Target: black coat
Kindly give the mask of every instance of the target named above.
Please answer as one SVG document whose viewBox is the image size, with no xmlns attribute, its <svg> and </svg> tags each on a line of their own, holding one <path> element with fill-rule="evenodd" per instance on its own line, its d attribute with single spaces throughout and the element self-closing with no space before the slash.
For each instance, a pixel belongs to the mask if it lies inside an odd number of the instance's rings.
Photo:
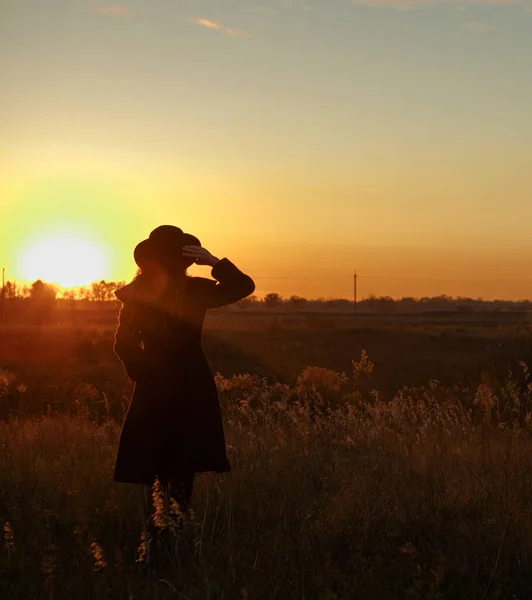
<svg viewBox="0 0 532 600">
<path fill-rule="evenodd" d="M 212 275 L 217 281 L 203 278 L 187 277 L 185 287 L 180 296 L 179 316 L 175 316 L 178 302 L 166 301 L 147 290 L 139 279 L 117 291 L 116 295 L 122 304 L 114 348 L 128 375 L 135 383 L 134 392 L 121 434 L 115 469 L 114 479 L 119 482 L 151 484 L 155 477 L 177 476 L 206 471 L 225 472 L 231 470 L 226 451 L 220 406 L 214 379 L 202 347 L 202 331 L 206 310 L 233 303 L 253 293 L 255 286 L 253 281 L 225 257 L 212 269 Z"/>
</svg>

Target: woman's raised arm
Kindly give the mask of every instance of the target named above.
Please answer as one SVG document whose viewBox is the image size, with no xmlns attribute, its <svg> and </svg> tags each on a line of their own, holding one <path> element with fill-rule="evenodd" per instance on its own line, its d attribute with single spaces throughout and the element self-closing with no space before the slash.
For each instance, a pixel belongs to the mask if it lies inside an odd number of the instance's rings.
<svg viewBox="0 0 532 600">
<path fill-rule="evenodd" d="M 216 308 L 234 303 L 252 294 L 255 289 L 255 283 L 250 277 L 242 272 L 230 261 L 226 257 L 220 260 L 205 248 L 198 246 L 184 246 L 183 251 L 183 256 L 192 260 L 198 264 L 211 266 L 212 270 L 211 274 L 217 282 L 204 279 L 205 285 L 202 291 L 203 301 L 207 309 Z"/>
<path fill-rule="evenodd" d="M 212 276 L 217 281 L 208 281 L 210 285 L 206 286 L 203 295 L 205 304 L 208 309 L 220 307 L 234 303 L 252 294 L 255 290 L 255 284 L 251 277 L 245 274 L 226 258 L 225 258 L 216 263 L 212 270 Z"/>
</svg>

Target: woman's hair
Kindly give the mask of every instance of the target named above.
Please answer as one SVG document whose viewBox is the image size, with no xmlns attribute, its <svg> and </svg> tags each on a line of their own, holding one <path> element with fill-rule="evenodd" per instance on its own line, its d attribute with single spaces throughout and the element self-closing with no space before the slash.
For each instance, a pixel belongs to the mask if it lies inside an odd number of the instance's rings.
<svg viewBox="0 0 532 600">
<path fill-rule="evenodd" d="M 172 272 L 168 271 L 169 275 L 169 284 L 160 300 L 160 308 L 163 312 L 170 313 L 175 317 L 179 318 L 182 316 L 185 297 L 185 290 L 189 276 L 186 269 L 181 270 Z M 143 269 L 139 268 L 132 282 L 137 282 L 142 289 L 149 294 L 150 288 L 152 287 L 154 275 L 149 269 Z"/>
</svg>

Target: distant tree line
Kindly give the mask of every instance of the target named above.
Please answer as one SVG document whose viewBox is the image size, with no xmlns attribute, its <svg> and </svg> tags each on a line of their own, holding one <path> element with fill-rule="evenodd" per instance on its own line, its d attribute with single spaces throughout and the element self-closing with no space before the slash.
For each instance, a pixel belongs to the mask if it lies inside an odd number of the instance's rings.
<svg viewBox="0 0 532 600">
<path fill-rule="evenodd" d="M 461 312 L 484 311 L 523 311 L 532 310 L 532 301 L 527 299 L 515 300 L 485 300 L 481 298 L 455 297 L 444 295 L 433 297 L 405 297 L 397 299 L 387 296 L 370 296 L 357 302 L 357 310 L 361 312 L 400 313 L 427 311 L 457 311 Z M 298 311 L 326 310 L 336 312 L 353 312 L 354 304 L 352 300 L 340 298 L 327 299 L 323 298 L 309 299 L 296 295 L 285 298 L 276 293 L 269 293 L 260 300 L 255 296 L 244 299 L 235 305 L 243 309 L 284 309 Z"/>
<path fill-rule="evenodd" d="M 114 293 L 118 288 L 124 285 L 124 282 L 107 282 L 103 280 L 99 282 L 95 282 L 90 285 L 63 290 L 57 286 L 38 280 L 29 285 L 21 285 L 15 282 L 11 281 L 6 282 L 4 292 L 6 300 L 33 300 L 38 302 L 63 301 L 109 302 L 116 300 Z"/>
<path fill-rule="evenodd" d="M 481 298 L 455 297 L 444 295 L 433 297 L 406 297 L 395 299 L 388 296 L 378 296 L 372 295 L 359 301 L 357 307 L 360 312 L 401 313 L 428 311 L 458 311 L 462 312 L 481 311 L 523 311 L 532 310 L 532 301 L 524 299 L 520 300 L 500 300 L 486 301 Z M 63 290 L 56 286 L 38 280 L 29 285 L 21 285 L 12 281 L 5 282 L 4 296 L 6 301 L 27 301 L 35 305 L 50 306 L 65 306 L 74 307 L 80 304 L 102 304 L 116 301 L 115 291 L 124 285 L 124 282 L 100 281 L 87 286 Z M 329 299 L 323 298 L 309 299 L 296 295 L 284 297 L 276 293 L 269 293 L 261 298 L 253 295 L 238 302 L 231 308 L 235 310 L 312 311 L 353 312 L 353 301 L 341 298 Z"/>
</svg>

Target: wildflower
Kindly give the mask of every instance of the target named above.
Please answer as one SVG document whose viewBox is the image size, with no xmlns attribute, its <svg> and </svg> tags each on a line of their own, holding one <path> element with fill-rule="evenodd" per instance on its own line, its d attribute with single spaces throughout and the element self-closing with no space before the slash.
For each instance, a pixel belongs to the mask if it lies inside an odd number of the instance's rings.
<svg viewBox="0 0 532 600">
<path fill-rule="evenodd" d="M 9 391 L 9 387 L 15 379 L 15 375 L 9 371 L 0 368 L 0 397 L 6 397 Z"/>
<path fill-rule="evenodd" d="M 172 526 L 172 521 L 167 512 L 164 491 L 158 478 L 156 479 L 152 488 L 152 499 L 155 510 L 153 516 L 153 524 L 159 529 L 166 529 Z"/>
<path fill-rule="evenodd" d="M 5 521 L 3 526 L 4 540 L 4 548 L 9 555 L 15 550 L 14 538 L 14 534 L 11 525 L 9 521 Z"/>
<path fill-rule="evenodd" d="M 102 548 L 97 541 L 93 541 L 90 546 L 91 553 L 94 559 L 94 563 L 93 570 L 96 572 L 108 566 L 104 559 L 103 549 Z"/>
<path fill-rule="evenodd" d="M 301 373 L 297 380 L 297 388 L 301 391 L 317 391 L 320 395 L 324 396 L 328 393 L 338 393 L 347 380 L 345 374 L 341 374 L 329 369 L 318 367 L 306 367 Z"/>
<path fill-rule="evenodd" d="M 136 563 L 143 563 L 146 561 L 147 553 L 147 536 L 145 532 L 142 532 L 141 537 L 140 543 L 137 549 L 137 554 Z"/>
<path fill-rule="evenodd" d="M 358 379 L 364 376 L 368 377 L 373 373 L 374 364 L 370 361 L 366 350 L 362 350 L 361 357 L 359 361 L 351 361 L 354 369 L 354 378 Z"/>
<path fill-rule="evenodd" d="M 486 383 L 481 383 L 477 388 L 476 393 L 474 399 L 474 404 L 480 407 L 486 418 L 489 419 L 490 414 L 492 410 L 496 405 L 498 400 L 492 389 L 490 385 Z"/>
</svg>

